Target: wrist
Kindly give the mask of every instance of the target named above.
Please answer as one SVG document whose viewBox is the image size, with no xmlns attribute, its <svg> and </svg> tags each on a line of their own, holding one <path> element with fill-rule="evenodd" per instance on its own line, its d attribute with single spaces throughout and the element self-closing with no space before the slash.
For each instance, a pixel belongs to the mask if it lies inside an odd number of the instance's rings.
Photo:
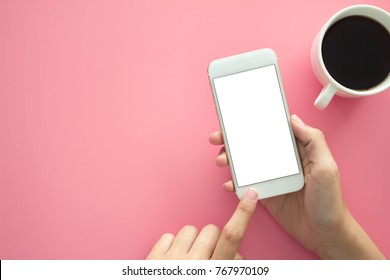
<svg viewBox="0 0 390 280">
<path fill-rule="evenodd" d="M 366 233 L 353 217 L 348 210 L 342 221 L 334 231 L 327 236 L 327 240 L 321 243 L 321 245 L 316 248 L 315 253 L 322 259 L 386 259 L 385 257 Z"/>
</svg>

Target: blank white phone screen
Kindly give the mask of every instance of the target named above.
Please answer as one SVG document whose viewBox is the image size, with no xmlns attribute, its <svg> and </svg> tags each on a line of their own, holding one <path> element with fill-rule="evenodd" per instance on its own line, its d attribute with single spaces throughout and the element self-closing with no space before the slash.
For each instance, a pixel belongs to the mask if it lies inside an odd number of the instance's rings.
<svg viewBox="0 0 390 280">
<path fill-rule="evenodd" d="M 215 90 L 230 153 L 233 167 L 239 188 L 245 186 L 299 173 L 297 161 L 289 128 L 275 66 L 271 65 L 214 79 Z"/>
</svg>

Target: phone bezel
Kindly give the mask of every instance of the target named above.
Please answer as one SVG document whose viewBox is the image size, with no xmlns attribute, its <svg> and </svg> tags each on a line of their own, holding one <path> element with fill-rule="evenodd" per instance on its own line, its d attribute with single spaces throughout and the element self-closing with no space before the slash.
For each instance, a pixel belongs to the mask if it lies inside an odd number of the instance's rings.
<svg viewBox="0 0 390 280">
<path fill-rule="evenodd" d="M 224 140 L 227 139 L 214 84 L 214 79 L 225 76 L 252 70 L 263 67 L 274 65 L 276 70 L 277 77 L 282 95 L 283 104 L 288 122 L 290 134 L 293 143 L 294 151 L 298 165 L 299 173 L 258 183 L 252 184 L 248 186 L 238 187 L 237 181 L 234 169 L 230 164 L 230 169 L 232 174 L 232 178 L 235 188 L 237 196 L 241 198 L 244 192 L 249 188 L 254 187 L 257 191 L 259 195 L 259 199 L 262 199 L 283 194 L 294 192 L 300 190 L 304 185 L 304 179 L 303 172 L 294 134 L 293 133 L 290 121 L 290 116 L 281 77 L 276 54 L 272 49 L 262 49 L 253 51 L 220 59 L 214 60 L 209 64 L 208 71 L 209 79 L 213 94 L 214 101 L 222 133 Z M 225 141 L 225 148 L 229 162 L 233 162 L 230 155 L 230 149 L 227 142 Z"/>
</svg>

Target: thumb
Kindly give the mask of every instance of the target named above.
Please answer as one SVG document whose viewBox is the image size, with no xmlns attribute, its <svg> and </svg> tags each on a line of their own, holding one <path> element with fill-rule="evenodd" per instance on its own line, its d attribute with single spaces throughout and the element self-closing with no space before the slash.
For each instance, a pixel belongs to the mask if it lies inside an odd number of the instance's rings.
<svg viewBox="0 0 390 280">
<path fill-rule="evenodd" d="M 310 161 L 317 162 L 323 159 L 324 160 L 329 159 L 334 160 L 329 149 L 324 135 L 322 131 L 318 129 L 305 124 L 298 116 L 294 114 L 291 118 L 291 123 L 294 134 L 302 145 Z"/>
</svg>

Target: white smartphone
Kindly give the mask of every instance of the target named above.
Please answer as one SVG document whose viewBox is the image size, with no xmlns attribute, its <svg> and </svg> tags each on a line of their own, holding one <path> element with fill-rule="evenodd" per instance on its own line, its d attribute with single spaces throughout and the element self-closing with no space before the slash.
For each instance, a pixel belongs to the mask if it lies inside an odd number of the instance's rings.
<svg viewBox="0 0 390 280">
<path fill-rule="evenodd" d="M 257 191 L 260 199 L 275 196 L 300 190 L 304 184 L 304 178 L 298 151 L 290 122 L 290 117 L 275 52 L 271 49 L 262 49 L 254 51 L 220 59 L 211 62 L 208 68 L 208 73 L 228 159 L 236 192 L 240 199 L 247 188 L 254 187 Z"/>
</svg>

